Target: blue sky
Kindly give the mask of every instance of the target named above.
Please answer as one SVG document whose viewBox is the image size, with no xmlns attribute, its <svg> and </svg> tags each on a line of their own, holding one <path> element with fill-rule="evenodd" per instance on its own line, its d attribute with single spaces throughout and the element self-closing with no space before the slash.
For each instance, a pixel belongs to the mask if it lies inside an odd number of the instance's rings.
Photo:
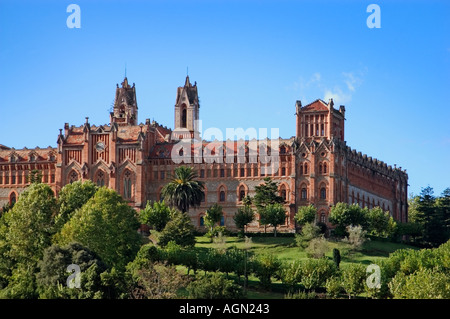
<svg viewBox="0 0 450 319">
<path fill-rule="evenodd" d="M 288 138 L 295 135 L 295 100 L 301 100 L 304 106 L 318 98 L 326 100 L 333 96 L 336 105 L 346 105 L 346 141 L 350 147 L 390 164 L 406 168 L 409 175 L 409 192 L 418 194 L 423 187 L 432 186 L 438 196 L 450 183 L 450 108 L 448 104 L 450 88 L 450 1 L 362 1 L 214 0 L 90 1 L 12 1 L 0 0 L 0 72 L 2 80 L 0 87 L 0 143 L 15 148 L 56 146 L 57 134 L 66 122 L 77 126 L 83 124 L 87 115 L 93 125 L 107 124 L 116 84 L 123 80 L 126 64 L 128 80 L 136 85 L 140 122 L 148 118 L 172 128 L 176 88 L 184 84 L 187 68 L 192 82 L 197 81 L 201 105 L 200 112 L 203 127 L 232 128 L 279 128 L 281 137 Z M 81 28 L 68 28 L 66 8 L 71 2 L 80 6 Z M 368 5 L 373 3 L 380 6 L 381 28 L 368 28 L 366 21 L 371 13 L 366 11 Z"/>
</svg>

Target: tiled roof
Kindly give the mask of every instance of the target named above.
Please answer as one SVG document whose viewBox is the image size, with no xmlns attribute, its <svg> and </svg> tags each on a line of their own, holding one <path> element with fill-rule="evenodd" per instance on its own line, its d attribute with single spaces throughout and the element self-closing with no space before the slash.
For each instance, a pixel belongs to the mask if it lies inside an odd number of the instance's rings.
<svg viewBox="0 0 450 319">
<path fill-rule="evenodd" d="M 38 162 L 41 161 L 50 161 L 50 155 L 55 156 L 54 160 L 56 160 L 56 155 L 57 149 L 49 146 L 49 147 L 42 149 L 38 147 L 33 149 L 23 148 L 25 149 L 17 149 L 12 148 L 8 149 L 0 149 L 0 162 L 10 162 L 10 156 L 13 155 L 16 157 L 14 161 L 18 163 L 21 162 L 27 162 L 30 160 L 30 156 L 35 156 L 34 160 Z"/>
<path fill-rule="evenodd" d="M 328 104 L 323 101 L 324 100 L 318 99 L 313 102 L 309 104 L 304 106 L 301 110 L 304 111 L 327 111 L 329 110 L 327 105 Z"/>
</svg>

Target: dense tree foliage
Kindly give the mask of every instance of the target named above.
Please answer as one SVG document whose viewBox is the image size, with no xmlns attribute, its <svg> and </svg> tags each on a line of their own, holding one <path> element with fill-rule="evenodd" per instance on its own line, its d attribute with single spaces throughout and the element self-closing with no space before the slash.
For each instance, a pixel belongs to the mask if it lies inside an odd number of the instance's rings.
<svg viewBox="0 0 450 319">
<path fill-rule="evenodd" d="M 236 226 L 240 231 L 240 236 L 243 237 L 245 232 L 245 227 L 255 219 L 255 213 L 251 207 L 250 205 L 244 205 L 243 207 L 239 207 L 236 213 L 233 217 Z"/>
<path fill-rule="evenodd" d="M 164 201 L 159 202 L 154 202 L 152 205 L 148 202 L 145 208 L 139 212 L 139 216 L 140 222 L 154 228 L 157 231 L 162 231 L 166 225 L 170 220 L 171 216 L 175 214 L 175 210 L 166 205 Z"/>
<path fill-rule="evenodd" d="M 205 217 L 205 223 L 210 229 L 210 234 L 212 234 L 214 226 L 220 222 L 223 216 L 223 211 L 222 206 L 216 203 L 213 204 L 213 205 L 209 207 L 206 211 Z"/>
<path fill-rule="evenodd" d="M 298 209 L 297 213 L 294 218 L 299 225 L 303 226 L 303 225 L 311 223 L 315 221 L 317 214 L 317 210 L 315 206 L 311 204 L 307 206 L 302 206 Z"/>
<path fill-rule="evenodd" d="M 346 229 L 347 226 L 354 225 L 360 225 L 366 228 L 367 222 L 367 216 L 365 216 L 364 212 L 358 204 L 354 204 L 350 205 L 345 203 L 340 202 L 331 208 L 329 217 L 329 221 L 336 226 L 334 231 L 337 236 L 348 236 Z"/>
<path fill-rule="evenodd" d="M 64 247 L 57 245 L 53 245 L 47 248 L 41 261 L 39 261 L 39 270 L 36 274 L 37 282 L 37 289 L 41 298 L 98 298 L 103 297 L 103 288 L 101 282 L 100 274 L 107 270 L 107 268 L 96 254 L 87 248 L 77 243 L 72 243 Z M 67 271 L 67 267 L 73 263 L 79 266 L 82 274 L 81 279 L 81 286 L 78 290 L 67 287 L 66 282 L 70 274 Z"/>
<path fill-rule="evenodd" d="M 428 186 L 428 187 L 422 189 L 420 195 L 410 198 L 409 203 L 409 222 L 418 226 L 420 232 L 415 231 L 414 236 L 417 242 L 425 246 L 432 247 L 436 247 L 450 239 L 450 188 L 445 189 L 440 197 L 436 197 L 432 188 Z"/>
<path fill-rule="evenodd" d="M 171 241 L 173 241 L 179 245 L 186 247 L 191 247 L 195 245 L 195 229 L 188 214 L 176 211 L 178 212 L 174 213 L 170 221 L 166 225 L 161 234 L 159 240 L 159 245 L 164 247 Z"/>
<path fill-rule="evenodd" d="M 51 239 L 54 232 L 54 217 L 57 212 L 57 203 L 52 190 L 48 185 L 44 184 L 34 183 L 25 189 L 12 209 L 3 215 L 0 222 L 0 283 L 5 289 L 2 293 L 5 297 L 12 298 L 32 298 L 36 296 L 36 281 L 34 275 L 37 268 L 38 261 L 42 258 L 44 250 L 51 245 Z"/>
<path fill-rule="evenodd" d="M 270 177 L 264 178 L 264 184 L 255 186 L 255 196 L 251 199 L 253 203 L 257 207 L 258 212 L 268 205 L 271 204 L 284 203 L 284 199 L 279 195 L 278 187 L 278 183 L 274 182 Z"/>
<path fill-rule="evenodd" d="M 70 184 L 65 185 L 61 190 L 58 197 L 59 209 L 59 213 L 56 218 L 56 226 L 58 230 L 68 221 L 76 210 L 81 208 L 90 198 L 94 196 L 98 188 L 92 181 L 89 180 L 85 181 L 77 181 Z"/>
<path fill-rule="evenodd" d="M 137 231 L 139 224 L 136 213 L 115 191 L 105 188 L 100 188 L 93 197 L 80 209 L 76 211 L 72 217 L 63 227 L 60 232 L 55 238 L 57 243 L 61 245 L 65 245 L 71 242 L 78 242 L 96 252 L 108 267 L 114 266 L 122 269 L 127 263 L 133 260 L 141 244 L 141 239 Z"/>
</svg>

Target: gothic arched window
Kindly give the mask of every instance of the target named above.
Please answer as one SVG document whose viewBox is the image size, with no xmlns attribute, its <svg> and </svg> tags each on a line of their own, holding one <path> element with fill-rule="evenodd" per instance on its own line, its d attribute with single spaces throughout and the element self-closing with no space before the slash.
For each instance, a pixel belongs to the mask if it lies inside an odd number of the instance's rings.
<svg viewBox="0 0 450 319">
<path fill-rule="evenodd" d="M 320 199 L 326 199 L 326 188 L 324 187 L 323 186 L 320 190 Z"/>
<path fill-rule="evenodd" d="M 105 186 L 105 175 L 103 171 L 99 171 L 97 174 L 96 183 L 99 187 L 101 187 Z"/>
<path fill-rule="evenodd" d="M 219 201 L 221 202 L 225 202 L 226 196 L 225 190 L 223 186 L 219 188 Z"/>
<path fill-rule="evenodd" d="M 239 188 L 239 201 L 243 201 L 243 200 L 246 195 L 244 186 L 241 185 Z"/>
<path fill-rule="evenodd" d="M 304 186 L 301 190 L 301 199 L 307 199 L 307 190 Z"/>
<path fill-rule="evenodd" d="M 182 111 L 181 122 L 181 126 L 182 128 L 186 128 L 187 126 L 187 110 L 184 108 Z"/>
<path fill-rule="evenodd" d="M 124 198 L 129 200 L 132 199 L 132 173 L 128 170 L 127 170 L 124 175 L 123 184 L 124 185 L 123 189 L 124 191 L 123 196 Z"/>
<path fill-rule="evenodd" d="M 72 184 L 74 182 L 78 181 L 79 177 L 78 173 L 74 170 L 72 170 L 69 175 L 69 183 Z"/>
<path fill-rule="evenodd" d="M 285 185 L 282 185 L 280 189 L 280 195 L 283 199 L 285 202 L 287 199 L 287 193 Z"/>
<path fill-rule="evenodd" d="M 10 198 L 10 206 L 12 207 L 16 202 L 17 200 L 16 195 L 13 191 L 13 193 L 11 193 Z"/>
</svg>

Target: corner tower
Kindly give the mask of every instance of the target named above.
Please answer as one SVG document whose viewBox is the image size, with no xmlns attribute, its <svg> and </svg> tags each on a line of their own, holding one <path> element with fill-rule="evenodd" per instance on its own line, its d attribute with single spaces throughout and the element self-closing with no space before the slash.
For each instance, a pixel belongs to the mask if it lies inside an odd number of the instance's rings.
<svg viewBox="0 0 450 319">
<path fill-rule="evenodd" d="M 126 76 L 121 84 L 121 88 L 117 83 L 113 110 L 110 114 L 110 120 L 111 124 L 116 123 L 119 125 L 137 125 L 138 110 L 136 96 L 135 83 L 132 87 L 128 83 L 127 77 Z"/>
<path fill-rule="evenodd" d="M 199 121 L 199 103 L 197 86 L 196 81 L 193 86 L 189 81 L 189 76 L 187 76 L 183 87 L 178 87 L 175 105 L 175 115 L 173 136 L 179 139 L 182 138 L 197 138 L 199 135 L 198 119 Z"/>
<path fill-rule="evenodd" d="M 298 139 L 319 140 L 322 138 L 329 139 L 335 138 L 341 141 L 344 141 L 345 106 L 341 105 L 338 110 L 334 108 L 334 103 L 332 99 L 327 103 L 320 99 L 319 99 L 303 107 L 302 106 L 300 101 L 296 101 L 296 136 Z"/>
</svg>

